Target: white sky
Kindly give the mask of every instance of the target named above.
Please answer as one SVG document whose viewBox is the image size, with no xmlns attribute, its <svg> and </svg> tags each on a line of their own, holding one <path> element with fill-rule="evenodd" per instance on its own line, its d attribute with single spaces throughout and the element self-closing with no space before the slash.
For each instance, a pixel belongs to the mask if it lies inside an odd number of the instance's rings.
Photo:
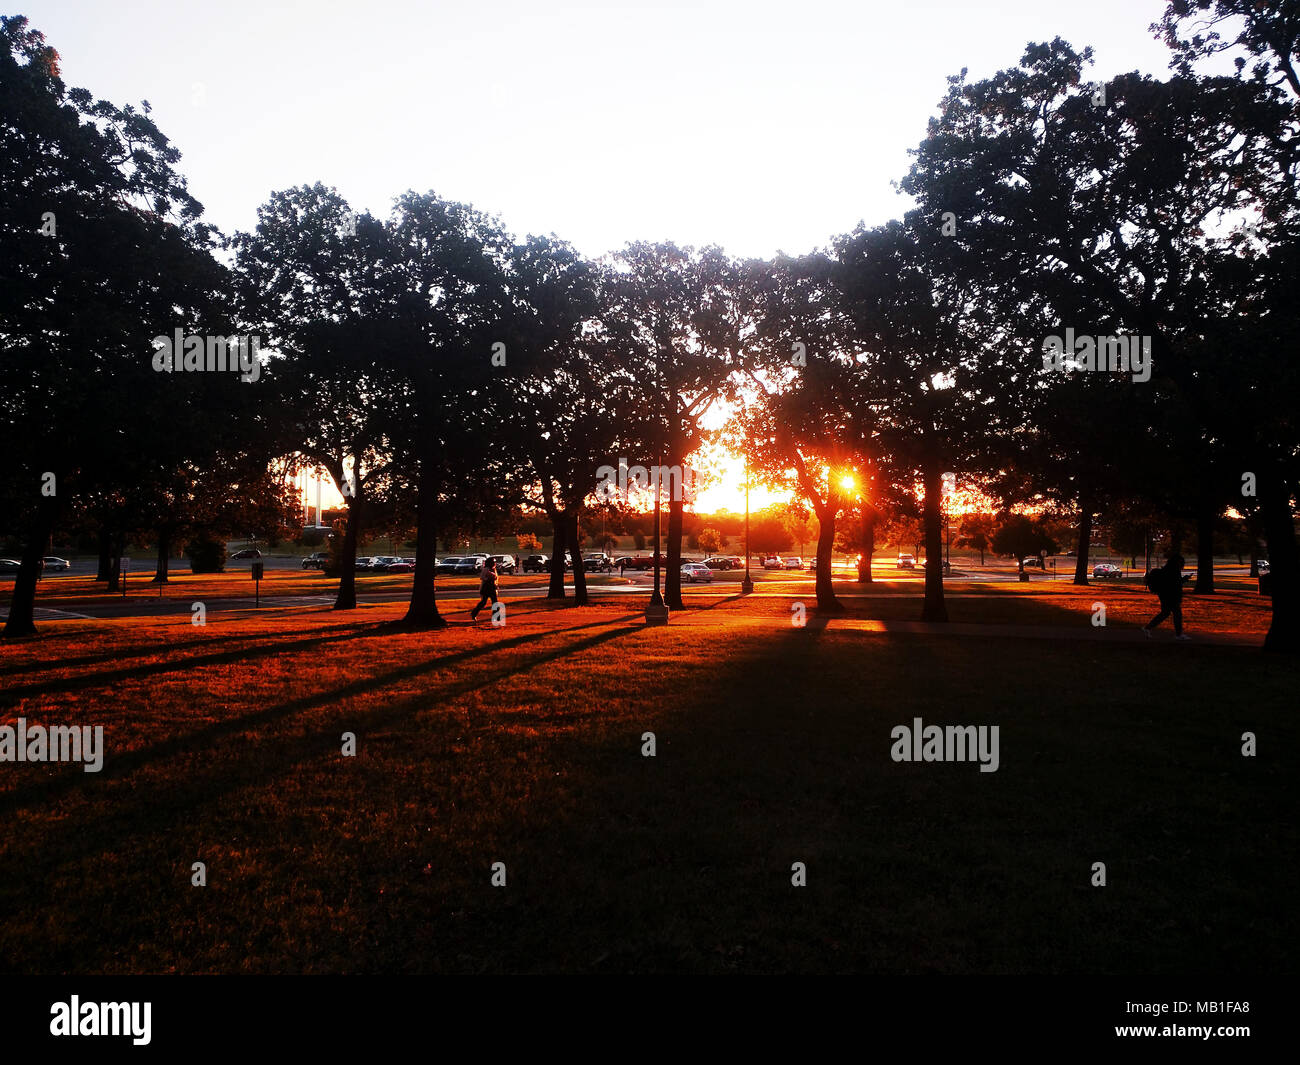
<svg viewBox="0 0 1300 1065">
<path fill-rule="evenodd" d="M 716 244 L 742 256 L 806 251 L 860 221 L 883 222 L 905 207 L 889 182 L 900 177 L 950 74 L 967 65 L 974 79 L 1015 63 L 1027 41 L 1062 36 L 1076 46 L 1094 45 L 1099 77 L 1135 69 L 1164 76 L 1168 52 L 1146 29 L 1163 11 L 1163 0 L 921 0 L 873 2 L 722 0 L 623 2 L 334 2 L 146 0 L 27 0 L 17 6 L 62 54 L 64 79 L 120 104 L 149 99 L 159 126 L 185 154 L 181 165 L 210 219 L 227 232 L 253 225 L 255 208 L 273 190 L 318 180 L 337 187 L 357 209 L 383 213 L 406 188 L 431 189 L 497 214 L 516 232 L 554 232 L 594 256 L 636 239 Z"/>
<path fill-rule="evenodd" d="M 1168 52 L 1147 30 L 1164 9 L 1163 0 L 847 0 L 717 0 L 461 2 L 226 0 L 28 0 L 20 8 L 61 54 L 64 80 L 119 104 L 149 100 L 159 127 L 183 153 L 181 165 L 209 220 L 228 232 L 253 226 L 256 208 L 273 190 L 318 181 L 337 187 L 355 209 L 384 214 L 401 191 L 429 189 L 499 215 L 515 234 L 554 232 L 594 257 L 639 239 L 721 245 L 735 255 L 803 253 L 863 220 L 873 224 L 898 216 L 907 206 L 889 183 L 902 177 L 949 75 L 966 66 L 974 80 L 1016 63 L 1026 43 L 1062 36 L 1076 47 L 1094 46 L 1098 79 L 1133 70 L 1166 76 Z M 699 499 L 699 509 L 740 508 L 743 476 L 738 458 Z"/>
</svg>

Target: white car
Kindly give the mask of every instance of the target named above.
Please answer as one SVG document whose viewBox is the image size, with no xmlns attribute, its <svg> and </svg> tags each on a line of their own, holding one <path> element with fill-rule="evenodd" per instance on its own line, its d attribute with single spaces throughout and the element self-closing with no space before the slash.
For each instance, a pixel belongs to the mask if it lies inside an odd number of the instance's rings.
<svg viewBox="0 0 1300 1065">
<path fill-rule="evenodd" d="M 680 572 L 683 579 L 693 583 L 700 581 L 711 582 L 713 578 L 709 568 L 698 562 L 683 563 Z"/>
<path fill-rule="evenodd" d="M 54 571 L 65 571 L 69 569 L 70 565 L 69 561 L 59 557 L 51 556 L 47 556 L 43 558 L 44 568 L 47 572 Z"/>
<path fill-rule="evenodd" d="M 803 570 L 805 567 L 802 558 L 798 557 L 788 557 L 783 560 L 783 568 L 787 570 Z"/>
<path fill-rule="evenodd" d="M 912 554 L 904 553 L 899 553 L 896 564 L 898 568 L 915 568 L 916 564 L 915 558 Z"/>
</svg>

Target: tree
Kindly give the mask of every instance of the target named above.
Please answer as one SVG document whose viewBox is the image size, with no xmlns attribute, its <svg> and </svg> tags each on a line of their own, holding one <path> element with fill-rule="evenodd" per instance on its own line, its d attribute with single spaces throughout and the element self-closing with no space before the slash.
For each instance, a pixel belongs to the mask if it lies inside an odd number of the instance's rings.
<svg viewBox="0 0 1300 1065">
<path fill-rule="evenodd" d="M 202 209 L 175 168 L 180 156 L 149 117 L 149 105 L 118 107 L 61 81 L 58 53 L 21 16 L 0 19 L 0 289 L 0 331 L 7 347 L 0 365 L 0 448 L 6 459 L 0 485 L 0 505 L 26 534 L 4 635 L 33 635 L 35 594 L 41 561 L 60 516 L 98 501 L 121 501 L 137 470 L 152 479 L 157 459 L 140 451 L 141 440 L 166 431 L 173 415 L 188 416 L 185 404 L 158 405 L 141 400 L 186 390 L 177 377 L 154 372 L 154 338 L 162 321 L 205 332 L 223 323 L 219 293 L 222 270 L 213 258 L 214 232 L 199 221 Z"/>
<path fill-rule="evenodd" d="M 991 514 L 969 512 L 963 515 L 960 526 L 960 535 L 957 541 L 958 546 L 975 548 L 979 553 L 981 566 L 985 565 L 985 553 L 991 548 L 997 527 L 995 516 Z"/>
<path fill-rule="evenodd" d="M 745 324 L 744 306 L 738 295 L 740 281 L 739 268 L 718 248 L 699 250 L 668 243 L 641 243 L 629 243 L 616 257 L 603 302 L 603 320 L 607 329 L 617 329 L 622 359 L 636 368 L 644 410 L 635 434 L 644 455 L 640 465 L 684 469 L 704 438 L 703 422 L 711 407 L 722 398 L 739 356 Z M 670 609 L 683 609 L 680 568 L 685 500 L 681 492 L 669 493 L 664 598 Z"/>
<path fill-rule="evenodd" d="M 389 437 L 395 409 L 400 408 L 404 382 L 384 359 L 384 347 L 378 341 L 388 328 L 389 309 L 374 288 L 375 264 L 385 239 L 382 225 L 369 216 L 358 219 L 341 195 L 319 184 L 277 192 L 259 209 L 257 229 L 234 238 L 245 314 L 265 333 L 280 356 L 277 381 L 284 402 L 281 449 L 294 457 L 290 470 L 318 468 L 326 471 L 343 497 L 347 514 L 335 610 L 356 608 L 355 559 L 363 535 L 370 498 L 391 480 L 393 459 Z"/>
<path fill-rule="evenodd" d="M 710 556 L 714 555 L 727 545 L 727 538 L 716 528 L 709 526 L 701 530 L 697 536 L 698 548 Z"/>
<path fill-rule="evenodd" d="M 1039 521 L 1022 514 L 1013 514 L 1000 517 L 998 527 L 992 539 L 992 549 L 1002 557 L 1014 557 L 1017 561 L 1018 570 L 1022 575 L 1024 571 L 1023 561 L 1025 557 L 1033 555 L 1041 556 L 1056 550 L 1056 544 Z"/>
<path fill-rule="evenodd" d="M 1027 301 L 1055 315 L 1059 326 L 1086 336 L 1138 336 L 1149 361 L 1142 369 L 1132 366 L 1132 389 L 1145 391 L 1147 417 L 1132 422 L 1149 426 L 1160 450 L 1178 455 L 1180 467 L 1161 467 L 1159 452 L 1141 467 L 1155 468 L 1176 508 L 1198 515 L 1202 529 L 1211 528 L 1231 480 L 1226 474 L 1243 460 L 1260 469 L 1260 504 L 1281 550 L 1288 556 L 1268 644 L 1300 646 L 1300 562 L 1289 517 L 1297 466 L 1287 416 L 1280 410 L 1276 361 L 1261 355 L 1289 324 L 1290 306 L 1277 282 L 1293 275 L 1284 249 L 1294 247 L 1294 154 L 1289 147 L 1295 110 L 1263 79 L 1176 77 L 1165 83 L 1130 73 L 1097 88 L 1080 85 L 1090 56 L 1059 41 L 1028 46 L 1019 67 L 974 85 L 956 77 L 902 187 L 918 199 L 918 213 L 935 220 L 946 210 L 959 219 L 952 265 L 974 282 L 982 301 L 998 306 L 1015 323 L 1015 307 Z M 1244 229 L 1209 235 L 1242 215 L 1255 218 L 1260 240 L 1279 255 L 1257 256 Z M 1043 358 L 1042 336 L 1017 337 L 1027 369 Z M 1086 516 L 1101 508 L 1084 501 Z M 1252 303 L 1268 313 L 1249 313 Z"/>
</svg>

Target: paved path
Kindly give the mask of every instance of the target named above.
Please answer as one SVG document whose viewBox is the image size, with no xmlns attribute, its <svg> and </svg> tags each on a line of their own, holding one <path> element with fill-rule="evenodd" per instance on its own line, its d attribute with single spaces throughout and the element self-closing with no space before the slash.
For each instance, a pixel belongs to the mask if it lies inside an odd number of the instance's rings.
<svg viewBox="0 0 1300 1065">
<path fill-rule="evenodd" d="M 826 629 L 895 635 L 906 634 L 1004 638 L 1014 640 L 1072 640 L 1099 643 L 1174 643 L 1178 646 L 1211 645 L 1261 647 L 1263 635 L 1234 632 L 1190 632 L 1191 641 L 1175 642 L 1170 625 L 1162 626 L 1149 641 L 1137 627 L 1093 627 L 1085 614 L 1076 625 L 1059 625 L 949 622 L 943 623 L 822 616 L 810 607 L 806 628 L 815 633 Z M 158 618 L 193 614 L 191 599 L 130 596 L 119 599 L 84 604 L 81 613 L 37 606 L 36 621 Z M 273 615 L 327 609 L 335 601 L 332 595 L 263 596 L 258 607 L 253 597 L 204 599 L 207 614 Z M 733 608 L 722 612 L 695 611 L 680 617 L 686 624 L 725 624 L 729 621 L 787 624 L 780 616 L 747 614 Z M 739 599 L 738 588 L 725 585 L 686 585 L 683 596 Z M 479 597 L 469 588 L 440 594 L 449 615 L 455 615 Z M 594 585 L 587 588 L 593 597 L 633 595 L 642 600 L 647 594 L 647 587 Z M 536 598 L 546 590 L 545 581 L 526 585 L 508 585 L 501 590 L 501 599 Z M 396 591 L 359 596 L 359 606 L 406 602 L 410 593 Z M 757 591 L 744 599 L 790 599 L 798 595 L 787 592 Z M 871 598 L 870 593 L 837 593 L 845 600 Z M 638 602 L 626 604 L 630 609 L 642 605 Z M 0 611 L 0 622 L 7 616 L 7 611 Z"/>
</svg>

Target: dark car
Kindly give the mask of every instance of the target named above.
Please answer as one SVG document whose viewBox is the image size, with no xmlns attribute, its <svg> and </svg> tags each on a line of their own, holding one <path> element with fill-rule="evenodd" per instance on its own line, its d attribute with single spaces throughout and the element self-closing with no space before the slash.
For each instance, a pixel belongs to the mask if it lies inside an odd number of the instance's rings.
<svg viewBox="0 0 1300 1065">
<path fill-rule="evenodd" d="M 608 555 L 600 553 L 583 556 L 583 570 L 589 572 L 608 572 L 612 570 L 613 564 Z"/>
<path fill-rule="evenodd" d="M 515 571 L 515 562 L 513 556 L 509 555 L 499 554 L 490 557 L 495 561 L 497 570 L 499 574 L 513 574 Z"/>
<path fill-rule="evenodd" d="M 247 548 L 234 553 L 229 557 L 233 560 L 261 559 L 262 555 L 259 549 L 253 548 Z"/>
<path fill-rule="evenodd" d="M 729 570 L 736 567 L 736 561 L 730 556 L 712 556 L 704 559 L 702 564 L 710 569 L 723 570 Z"/>
<path fill-rule="evenodd" d="M 549 556 L 542 554 L 530 554 L 523 559 L 522 568 L 523 572 L 545 572 L 549 570 L 550 562 Z"/>
<path fill-rule="evenodd" d="M 0 559 L 0 574 L 16 574 L 21 567 L 21 565 L 18 561 L 10 559 Z"/>
<path fill-rule="evenodd" d="M 302 563 L 302 568 L 307 569 L 323 569 L 328 562 L 330 556 L 328 552 L 317 552 L 303 558 Z"/>
<path fill-rule="evenodd" d="M 435 567 L 435 573 L 439 575 L 454 575 L 459 572 L 459 568 L 464 560 L 462 556 L 447 556 L 439 561 Z"/>
</svg>

